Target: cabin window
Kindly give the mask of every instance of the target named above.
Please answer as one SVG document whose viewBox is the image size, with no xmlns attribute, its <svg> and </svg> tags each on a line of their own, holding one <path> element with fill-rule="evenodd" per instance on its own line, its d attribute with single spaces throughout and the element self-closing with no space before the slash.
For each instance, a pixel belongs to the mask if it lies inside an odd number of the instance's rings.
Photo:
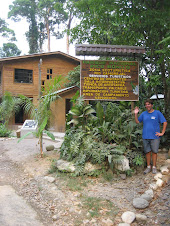
<svg viewBox="0 0 170 226">
<path fill-rule="evenodd" d="M 33 83 L 33 72 L 32 70 L 22 69 L 15 69 L 15 77 L 14 81 L 17 83 Z"/>
<path fill-rule="evenodd" d="M 47 69 L 47 74 L 52 74 L 52 69 Z"/>
<path fill-rule="evenodd" d="M 47 80 L 52 79 L 52 71 L 53 73 L 52 69 L 47 69 Z"/>
</svg>

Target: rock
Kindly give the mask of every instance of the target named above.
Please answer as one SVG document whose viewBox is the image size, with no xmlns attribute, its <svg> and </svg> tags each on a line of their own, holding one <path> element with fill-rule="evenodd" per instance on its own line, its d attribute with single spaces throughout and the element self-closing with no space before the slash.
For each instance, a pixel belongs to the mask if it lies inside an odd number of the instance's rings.
<svg viewBox="0 0 170 226">
<path fill-rule="evenodd" d="M 102 169 L 102 166 L 97 164 L 93 164 L 89 162 L 87 162 L 86 164 L 85 162 L 84 173 L 88 173 L 93 172 L 93 171 Z"/>
<path fill-rule="evenodd" d="M 158 173 L 154 176 L 155 181 L 156 180 L 161 179 L 162 178 L 162 174 L 160 172 Z"/>
<path fill-rule="evenodd" d="M 121 217 L 124 222 L 130 224 L 135 220 L 135 213 L 134 213 L 130 211 L 126 211 L 128 212 L 124 212 Z"/>
<path fill-rule="evenodd" d="M 165 161 L 165 165 L 169 166 L 168 167 L 169 169 L 170 165 L 170 159 L 168 159 Z"/>
<path fill-rule="evenodd" d="M 154 190 L 157 190 L 158 189 L 158 185 L 153 183 L 149 185 L 150 188 Z"/>
<path fill-rule="evenodd" d="M 152 197 L 149 195 L 144 193 L 145 194 L 143 194 L 139 197 L 148 201 L 148 202 L 152 200 Z"/>
<path fill-rule="evenodd" d="M 134 199 L 133 200 L 133 206 L 138 209 L 144 209 L 149 206 L 149 202 L 147 200 L 140 198 L 136 198 Z"/>
<path fill-rule="evenodd" d="M 115 168 L 119 170 L 124 172 L 125 171 L 126 171 L 130 169 L 129 162 L 129 161 L 124 155 L 122 161 L 121 159 L 119 163 L 115 164 Z"/>
<path fill-rule="evenodd" d="M 126 223 L 119 223 L 118 226 L 130 226 L 130 224 Z"/>
<path fill-rule="evenodd" d="M 64 160 L 60 159 L 61 160 L 57 160 L 55 165 L 58 169 L 59 170 L 65 172 L 74 172 L 75 171 L 75 167 L 73 163 L 72 162 L 68 162 Z"/>
<path fill-rule="evenodd" d="M 136 221 L 139 222 L 146 222 L 147 220 L 147 216 L 140 214 L 136 214 Z"/>
<path fill-rule="evenodd" d="M 51 183 L 55 182 L 55 178 L 53 177 L 45 176 L 44 179 L 45 179 L 49 182 Z"/>
<path fill-rule="evenodd" d="M 105 226 L 113 226 L 114 224 L 112 220 L 108 219 L 107 220 L 103 219 L 102 220 L 102 225 Z"/>
<path fill-rule="evenodd" d="M 162 180 L 163 180 L 166 185 L 169 181 L 170 176 L 168 175 L 163 175 Z"/>
<path fill-rule="evenodd" d="M 164 148 L 161 150 L 161 152 L 166 153 L 168 152 L 168 149 Z"/>
<path fill-rule="evenodd" d="M 120 174 L 121 179 L 125 180 L 126 178 L 126 174 Z"/>
<path fill-rule="evenodd" d="M 52 219 L 55 221 L 59 220 L 60 217 L 58 215 L 54 215 L 53 214 Z"/>
<path fill-rule="evenodd" d="M 84 225 L 88 224 L 89 226 L 89 220 L 83 220 L 83 223 Z"/>
<path fill-rule="evenodd" d="M 158 187 L 162 187 L 164 183 L 163 180 L 159 179 L 158 179 L 156 183 L 156 184 Z"/>
<path fill-rule="evenodd" d="M 54 149 L 54 145 L 48 145 L 47 147 L 46 145 L 46 150 L 49 151 L 55 150 Z"/>
<path fill-rule="evenodd" d="M 146 194 L 152 197 L 153 199 L 154 195 L 153 190 L 151 189 L 149 189 L 145 191 L 145 195 Z"/>
<path fill-rule="evenodd" d="M 166 166 L 162 166 L 160 169 L 161 173 L 165 175 L 166 175 L 170 172 L 169 171 L 167 164 Z"/>
</svg>

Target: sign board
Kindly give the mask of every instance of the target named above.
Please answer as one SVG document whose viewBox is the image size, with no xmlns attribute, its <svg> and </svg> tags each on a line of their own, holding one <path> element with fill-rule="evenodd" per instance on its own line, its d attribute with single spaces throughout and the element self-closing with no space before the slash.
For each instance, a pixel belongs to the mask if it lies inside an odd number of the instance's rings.
<svg viewBox="0 0 170 226">
<path fill-rule="evenodd" d="M 21 137 L 25 135 L 29 132 L 36 132 L 38 124 L 36 120 L 25 120 L 25 121 L 21 129 Z M 33 134 L 31 134 L 26 137 L 27 138 L 33 138 L 34 137 Z"/>
<path fill-rule="evenodd" d="M 139 95 L 139 78 L 138 73 L 139 69 L 138 62 L 134 61 L 111 61 L 89 60 L 82 60 L 81 63 L 80 95 L 83 95 L 85 100 L 95 100 L 118 101 L 138 101 Z"/>
</svg>

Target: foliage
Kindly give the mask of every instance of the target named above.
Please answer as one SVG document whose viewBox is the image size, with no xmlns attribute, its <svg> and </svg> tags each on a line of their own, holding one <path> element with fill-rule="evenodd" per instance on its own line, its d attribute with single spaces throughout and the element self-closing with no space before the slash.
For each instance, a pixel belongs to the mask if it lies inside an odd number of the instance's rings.
<svg viewBox="0 0 170 226">
<path fill-rule="evenodd" d="M 73 70 L 68 73 L 68 78 L 67 76 L 68 81 L 65 85 L 67 86 L 65 87 L 76 86 L 80 87 L 80 65 L 78 65 L 78 66 L 73 69 L 75 70 Z"/>
<path fill-rule="evenodd" d="M 5 125 L 6 124 L 0 124 L 0 137 L 9 137 L 11 134 L 11 130 L 8 129 Z"/>
<path fill-rule="evenodd" d="M 7 38 L 11 41 L 16 41 L 15 34 L 13 30 L 8 28 L 8 24 L 5 22 L 6 21 L 0 18 L 0 35 L 3 37 Z"/>
<path fill-rule="evenodd" d="M 126 157 L 128 158 L 130 166 L 135 167 L 144 165 L 145 161 L 144 154 L 139 151 L 135 150 L 128 150 L 126 153 Z"/>
<path fill-rule="evenodd" d="M 73 116 L 73 119 L 69 122 L 67 123 L 68 125 L 73 124 L 78 127 L 78 126 L 82 126 L 84 128 L 86 127 L 87 121 L 91 119 L 94 116 L 91 114 L 95 113 L 95 111 L 90 104 L 86 104 L 83 100 L 82 97 L 79 97 L 76 101 L 76 103 L 69 112 L 69 114 Z"/>
<path fill-rule="evenodd" d="M 42 46 L 46 38 L 47 40 L 48 38 L 48 51 L 50 51 L 50 36 L 52 33 L 55 37 L 59 38 L 63 37 L 61 32 L 59 32 L 59 25 L 67 19 L 67 15 L 64 10 L 63 5 L 65 1 L 65 0 L 44 0 L 39 1 L 33 0 L 29 1 L 25 0 L 14 0 L 12 4 L 9 7 L 10 10 L 7 16 L 16 22 L 20 20 L 22 19 L 20 18 L 26 18 L 26 19 L 29 24 L 29 31 L 25 33 L 29 44 L 29 53 L 35 53 L 41 51 L 42 51 Z"/>
<path fill-rule="evenodd" d="M 21 20 L 21 18 L 26 18 L 29 24 L 29 30 L 26 34 L 27 39 L 29 44 L 29 49 L 30 47 L 29 53 L 34 53 L 38 52 L 38 28 L 36 15 L 37 13 L 37 5 L 35 0 L 28 1 L 26 0 L 15 0 L 11 3 L 13 4 L 9 6 L 10 12 L 9 10 L 8 17 L 10 18 L 16 22 Z"/>
<path fill-rule="evenodd" d="M 72 125 L 73 123 L 73 127 L 67 128 L 64 140 L 60 150 L 60 158 L 64 159 L 68 161 L 73 161 L 76 167 L 76 175 L 80 175 L 83 174 L 85 163 L 88 161 L 95 164 L 103 164 L 107 162 L 112 170 L 116 164 L 122 159 L 122 156 L 128 148 L 136 149 L 140 149 L 142 144 L 141 135 L 141 128 L 134 121 L 132 114 L 130 110 L 126 109 L 127 104 L 123 103 L 120 106 L 117 104 L 109 102 L 106 104 L 98 102 L 96 105 L 96 111 L 80 97 L 75 101 L 75 106 L 70 110 L 69 114 L 77 118 L 71 118 L 73 119 L 66 124 Z M 91 116 L 92 113 L 96 113 L 96 116 Z"/>
<path fill-rule="evenodd" d="M 103 102 L 102 105 L 99 101 L 96 106 L 96 115 L 97 119 L 94 119 L 94 125 L 95 125 L 98 132 L 98 135 L 101 134 L 102 140 L 105 142 L 114 142 L 119 145 L 120 144 L 126 147 L 127 148 L 137 148 L 137 149 L 141 148 L 142 144 L 141 136 L 142 132 L 141 125 L 137 125 L 134 121 L 133 115 L 130 108 L 129 110 L 125 103 L 116 104 L 111 102 L 105 103 L 104 107 L 102 107 Z M 94 134 L 97 135 L 97 133 Z"/>
<path fill-rule="evenodd" d="M 5 92 L 4 96 L 2 98 L 2 102 L 0 104 L 0 117 L 1 121 L 3 121 L 6 126 L 8 126 L 9 121 L 14 112 L 16 113 L 20 108 L 21 102 L 19 98 L 15 97 L 14 98 L 10 92 Z"/>
<path fill-rule="evenodd" d="M 149 1 L 137 0 L 133 1 L 125 0 L 119 1 L 109 0 L 105 1 L 99 0 L 84 0 L 80 1 L 77 1 L 74 5 L 77 10 L 77 16 L 79 20 L 75 27 L 71 31 L 72 40 L 76 41 L 78 43 L 103 44 L 138 46 L 144 46 L 146 50 L 146 54 L 143 57 L 140 63 L 140 67 L 144 71 L 143 75 L 148 84 L 143 94 L 141 93 L 140 101 L 143 97 L 150 98 L 150 96 L 159 92 L 164 94 L 165 98 L 164 102 L 165 104 L 165 116 L 168 117 L 169 110 L 170 94 L 169 61 L 169 45 L 170 41 L 169 24 L 169 19 L 168 21 L 170 4 L 169 0 L 155 0 Z"/>
<path fill-rule="evenodd" d="M 77 10 L 77 14 L 76 15 L 79 19 L 77 24 L 71 31 L 72 40 L 76 40 L 79 43 L 87 42 L 93 44 L 91 43 L 98 44 L 113 44 L 113 41 L 116 41 L 116 37 L 119 31 L 119 26 L 117 22 L 116 21 L 116 16 L 114 12 L 115 8 L 115 1 L 111 0 L 104 1 L 102 0 L 84 0 L 80 1 L 76 1 L 75 4 L 74 4 Z"/>
<path fill-rule="evenodd" d="M 64 10 L 64 6 L 65 0 L 40 0 L 37 5 L 38 14 L 41 22 L 40 23 L 40 50 L 42 50 L 42 45 L 45 39 L 48 39 L 48 51 L 50 51 L 50 38 L 51 34 L 57 38 L 61 38 L 63 37 L 63 33 L 59 30 L 59 25 L 67 20 L 67 15 L 65 11 Z M 57 33 L 56 31 L 57 29 Z"/>
<path fill-rule="evenodd" d="M 77 129 L 73 127 L 72 129 L 67 130 L 60 151 L 60 158 L 64 159 L 68 161 L 73 161 L 76 167 L 76 175 L 80 175 L 83 174 L 84 166 L 85 166 L 85 162 L 89 161 L 94 164 L 104 164 L 108 158 L 109 156 L 113 156 L 112 162 L 119 161 L 123 152 L 121 149 L 115 148 L 115 146 L 108 144 L 106 144 L 98 140 L 96 140 L 92 133 L 84 131 L 81 127 L 77 128 Z"/>
<path fill-rule="evenodd" d="M 3 57 L 17 56 L 21 54 L 21 52 L 18 48 L 14 43 L 4 43 L 2 48 L 0 48 L 0 56 Z"/>
<path fill-rule="evenodd" d="M 52 102 L 56 100 L 56 99 L 60 97 L 57 95 L 56 91 L 60 88 L 61 76 L 57 78 L 54 78 L 53 83 L 53 85 L 51 85 L 45 88 L 43 92 L 44 92 L 44 95 L 39 99 L 38 106 L 36 106 L 31 102 L 29 98 L 22 96 L 21 95 L 21 99 L 22 99 L 25 111 L 30 113 L 32 118 L 38 123 L 38 128 L 36 132 L 31 132 L 39 138 L 39 142 L 40 146 L 41 157 L 43 157 L 42 139 L 43 133 L 46 133 L 51 139 L 55 140 L 55 139 L 54 135 L 50 132 L 46 130 L 46 128 L 48 124 L 48 120 L 50 119 L 51 111 L 50 106 Z M 19 142 L 31 133 L 27 133 L 26 135 L 20 138 L 18 142 Z"/>
</svg>

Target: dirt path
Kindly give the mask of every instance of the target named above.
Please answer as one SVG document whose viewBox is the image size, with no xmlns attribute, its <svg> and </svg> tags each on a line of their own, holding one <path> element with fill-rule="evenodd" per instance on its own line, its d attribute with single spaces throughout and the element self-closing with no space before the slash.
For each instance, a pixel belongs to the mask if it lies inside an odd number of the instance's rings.
<svg viewBox="0 0 170 226">
<path fill-rule="evenodd" d="M 60 177 L 55 174 L 49 174 L 48 172 L 52 162 L 55 159 L 60 157 L 57 151 L 48 152 L 44 152 L 45 156 L 43 159 L 39 157 L 38 143 L 38 139 L 26 139 L 17 144 L 17 139 L 0 139 L 0 187 L 9 186 L 9 190 L 12 189 L 11 192 L 15 192 L 18 197 L 23 199 L 34 212 L 31 216 L 35 214 L 34 218 L 38 221 L 37 226 L 42 225 L 49 225 L 47 226 L 60 225 L 109 225 L 107 220 L 110 219 L 114 226 L 121 222 L 121 214 L 125 211 L 131 211 L 144 214 L 148 217 L 148 221 L 146 225 L 169 225 L 168 221 L 169 213 L 169 183 L 161 190 L 157 190 L 154 200 L 151 202 L 150 207 L 144 210 L 135 210 L 132 205 L 133 198 L 137 197 L 149 188 L 149 184 L 153 182 L 153 175 L 151 174 L 144 177 L 143 174 L 139 173 L 132 177 L 128 177 L 123 181 L 119 176 L 115 178 L 110 182 L 107 182 L 101 178 L 87 178 L 86 181 L 81 181 L 80 185 L 86 182 L 86 186 L 82 185 L 80 190 L 70 189 L 66 182 L 68 179 Z M 94 207 L 92 208 L 91 213 L 85 206 L 84 197 L 87 202 L 87 197 L 91 197 L 103 200 L 103 202 L 109 202 L 113 205 L 112 207 L 105 206 L 99 210 L 100 214 L 96 216 L 92 216 L 92 210 L 95 214 Z M 57 148 L 59 144 L 49 141 L 44 141 L 44 147 L 47 145 L 52 144 Z M 52 183 L 48 181 L 46 176 L 53 176 L 56 182 Z M 76 179 L 72 179 L 75 186 L 78 180 Z M 135 226 L 140 225 L 135 222 L 131 225 Z M 8 226 L 17 226 L 14 223 Z M 30 217 L 30 223 L 32 220 Z"/>
</svg>

